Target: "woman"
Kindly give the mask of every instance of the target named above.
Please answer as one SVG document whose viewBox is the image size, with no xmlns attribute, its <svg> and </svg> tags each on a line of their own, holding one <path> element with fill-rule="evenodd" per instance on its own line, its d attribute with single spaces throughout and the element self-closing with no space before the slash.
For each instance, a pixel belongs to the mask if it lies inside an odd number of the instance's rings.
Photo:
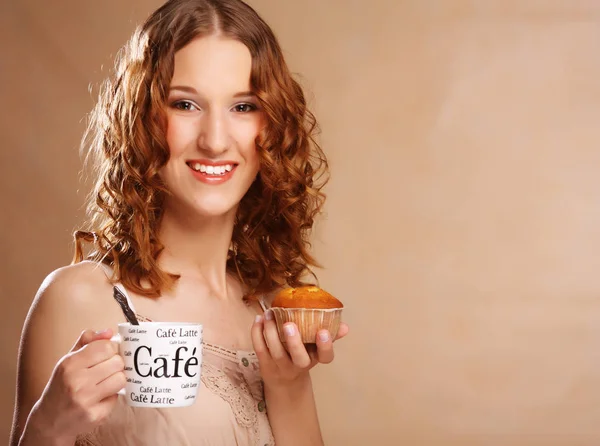
<svg viewBox="0 0 600 446">
<path fill-rule="evenodd" d="M 316 351 L 307 352 L 293 324 L 286 327 L 289 355 L 279 340 L 271 312 L 261 312 L 279 288 L 298 285 L 315 262 L 308 253 L 308 233 L 323 202 L 319 178 L 328 165 L 312 135 L 315 125 L 298 84 L 292 79 L 272 30 L 241 0 L 171 0 L 149 17 L 120 55 L 114 79 L 105 84 L 91 120 L 86 141 L 97 158 L 98 178 L 91 205 L 94 216 L 90 232 L 76 232 L 76 262 L 52 273 L 41 286 L 26 321 L 20 348 L 17 396 L 12 445 L 273 445 L 322 445 L 309 371 L 315 365 L 333 360 L 333 341 L 326 331 L 320 332 Z M 166 321 L 194 321 L 203 323 L 205 344 L 201 386 L 194 406 L 178 409 L 133 409 L 116 394 L 124 385 L 123 362 L 110 338 L 125 316 L 112 297 L 115 284 L 125 291 L 138 318 Z M 91 242 L 93 249 L 84 260 L 82 241 Z M 347 325 L 342 325 L 338 338 L 347 334 Z"/>
</svg>

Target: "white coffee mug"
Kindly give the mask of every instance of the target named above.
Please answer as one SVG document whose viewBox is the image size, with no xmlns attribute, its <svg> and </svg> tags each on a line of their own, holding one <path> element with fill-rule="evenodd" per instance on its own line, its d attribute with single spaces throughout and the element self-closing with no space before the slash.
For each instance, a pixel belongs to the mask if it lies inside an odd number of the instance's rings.
<svg viewBox="0 0 600 446">
<path fill-rule="evenodd" d="M 136 407 L 182 407 L 194 404 L 200 382 L 202 362 L 202 325 L 196 323 L 140 322 L 139 326 L 123 323 L 118 325 L 118 334 L 111 339 L 119 344 L 119 351 L 124 360 L 125 365 L 126 387 L 119 393 L 125 396 L 128 405 Z"/>
</svg>

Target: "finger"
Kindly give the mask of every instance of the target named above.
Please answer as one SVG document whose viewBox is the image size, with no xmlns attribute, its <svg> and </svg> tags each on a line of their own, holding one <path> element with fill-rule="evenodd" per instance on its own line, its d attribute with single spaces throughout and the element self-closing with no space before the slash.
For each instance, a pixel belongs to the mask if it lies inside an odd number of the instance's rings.
<svg viewBox="0 0 600 446">
<path fill-rule="evenodd" d="M 72 353 L 78 350 L 85 345 L 86 345 L 93 341 L 97 337 L 102 336 L 106 330 L 99 331 L 89 330 L 82 331 L 77 340 L 71 349 Z"/>
<path fill-rule="evenodd" d="M 100 339 L 109 339 L 112 335 L 112 331 L 113 330 L 109 329 L 98 331 L 88 330 L 84 330 L 80 335 L 78 339 L 70 351 L 72 352 L 76 351 L 80 349 L 84 346 L 95 340 Z"/>
<path fill-rule="evenodd" d="M 298 331 L 297 326 L 293 323 L 289 322 L 289 323 L 284 324 L 284 333 L 285 333 L 287 349 L 294 365 L 301 368 L 308 368 L 311 364 L 311 358 L 306 348 L 303 343 Z"/>
<path fill-rule="evenodd" d="M 268 364 L 272 361 L 269 350 L 263 335 L 264 323 L 263 316 L 257 315 L 254 323 L 251 329 L 251 337 L 253 345 L 254 350 L 262 366 Z"/>
<path fill-rule="evenodd" d="M 349 330 L 349 326 L 345 323 L 342 322 L 340 325 L 337 335 L 335 339 L 336 340 L 338 340 L 344 337 L 348 334 Z"/>
<path fill-rule="evenodd" d="M 107 339 L 103 339 L 99 340 L 95 340 L 81 348 L 78 355 L 81 358 L 81 366 L 90 368 L 105 361 L 118 353 L 118 344 L 115 343 Z"/>
<path fill-rule="evenodd" d="M 317 335 L 316 342 L 319 362 L 325 364 L 332 362 L 334 358 L 333 341 L 328 330 L 320 330 Z"/>
<path fill-rule="evenodd" d="M 272 310 L 268 310 L 265 313 L 265 317 L 263 334 L 267 344 L 270 354 L 277 366 L 281 368 L 288 367 L 291 365 L 291 359 L 281 341 L 279 335 L 278 329 L 274 319 Z"/>
<path fill-rule="evenodd" d="M 94 366 L 89 369 L 89 373 L 90 381 L 94 384 L 98 384 L 100 383 L 110 376 L 116 373 L 124 370 L 124 363 L 123 358 L 119 355 L 113 355 L 113 356 L 102 362 Z"/>
<path fill-rule="evenodd" d="M 111 375 L 95 386 L 94 395 L 95 401 L 101 401 L 113 395 L 116 395 L 119 391 L 125 387 L 126 383 L 126 379 L 125 375 L 123 371 L 119 371 Z"/>
<path fill-rule="evenodd" d="M 92 341 L 94 335 L 94 331 L 92 330 L 84 330 L 80 335 L 79 337 L 73 346 L 71 350 L 71 352 L 77 351 L 78 350 L 82 347 Z"/>
</svg>

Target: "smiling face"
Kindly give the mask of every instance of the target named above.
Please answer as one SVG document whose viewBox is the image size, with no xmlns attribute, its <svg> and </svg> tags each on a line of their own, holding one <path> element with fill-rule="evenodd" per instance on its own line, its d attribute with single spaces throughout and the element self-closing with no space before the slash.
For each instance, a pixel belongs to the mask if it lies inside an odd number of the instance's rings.
<svg viewBox="0 0 600 446">
<path fill-rule="evenodd" d="M 186 208 L 189 212 L 206 217 L 235 214 L 239 203 L 255 179 L 259 169 L 259 161 L 255 141 L 264 123 L 264 117 L 257 100 L 250 90 L 252 59 L 248 48 L 239 41 L 219 36 L 208 36 L 195 39 L 176 53 L 174 60 L 174 70 L 167 103 L 167 141 L 170 153 L 170 159 L 161 173 L 162 178 L 171 194 L 167 199 L 167 208 L 174 206 Z"/>
</svg>

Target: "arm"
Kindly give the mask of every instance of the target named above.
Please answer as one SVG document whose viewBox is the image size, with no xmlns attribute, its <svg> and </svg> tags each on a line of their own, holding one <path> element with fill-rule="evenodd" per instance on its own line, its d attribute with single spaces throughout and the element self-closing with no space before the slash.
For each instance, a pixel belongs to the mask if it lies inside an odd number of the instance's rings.
<svg viewBox="0 0 600 446">
<path fill-rule="evenodd" d="M 260 368 L 264 383 L 267 412 L 277 446 L 323 446 L 323 442 L 310 375 L 310 369 L 319 363 L 329 363 L 334 359 L 333 344 L 326 329 L 318 334 L 327 335 L 326 339 L 318 337 L 316 350 L 308 352 L 301 340 L 296 326 L 291 323 L 285 324 L 287 351 L 281 342 L 271 312 L 267 311 L 264 319 L 259 316 L 252 328 L 252 336 L 254 347 L 260 363 Z M 337 339 L 346 335 L 349 327 L 342 323 Z"/>
<path fill-rule="evenodd" d="M 277 446 L 293 446 L 324 445 L 321 433 L 310 375 L 308 373 L 293 384 L 282 388 L 271 388 L 265 385 L 265 396 L 270 422 Z"/>
<path fill-rule="evenodd" d="M 47 445 L 54 446 L 73 445 L 76 436 L 64 434 L 65 430 L 60 421 L 75 421 L 66 402 L 76 399 L 76 395 L 67 395 L 71 379 L 85 379 L 78 370 L 91 370 L 90 366 L 101 362 L 102 358 L 111 356 L 109 343 L 110 331 L 98 334 L 91 331 L 80 334 L 87 328 L 101 329 L 114 326 L 115 314 L 102 307 L 107 307 L 106 302 L 98 296 L 98 290 L 111 289 L 102 272 L 92 269 L 89 264 L 80 264 L 56 271 L 45 280 L 37 294 L 25 321 L 19 352 L 17 371 L 17 388 L 14 415 L 10 441 L 11 446 Z"/>
</svg>

